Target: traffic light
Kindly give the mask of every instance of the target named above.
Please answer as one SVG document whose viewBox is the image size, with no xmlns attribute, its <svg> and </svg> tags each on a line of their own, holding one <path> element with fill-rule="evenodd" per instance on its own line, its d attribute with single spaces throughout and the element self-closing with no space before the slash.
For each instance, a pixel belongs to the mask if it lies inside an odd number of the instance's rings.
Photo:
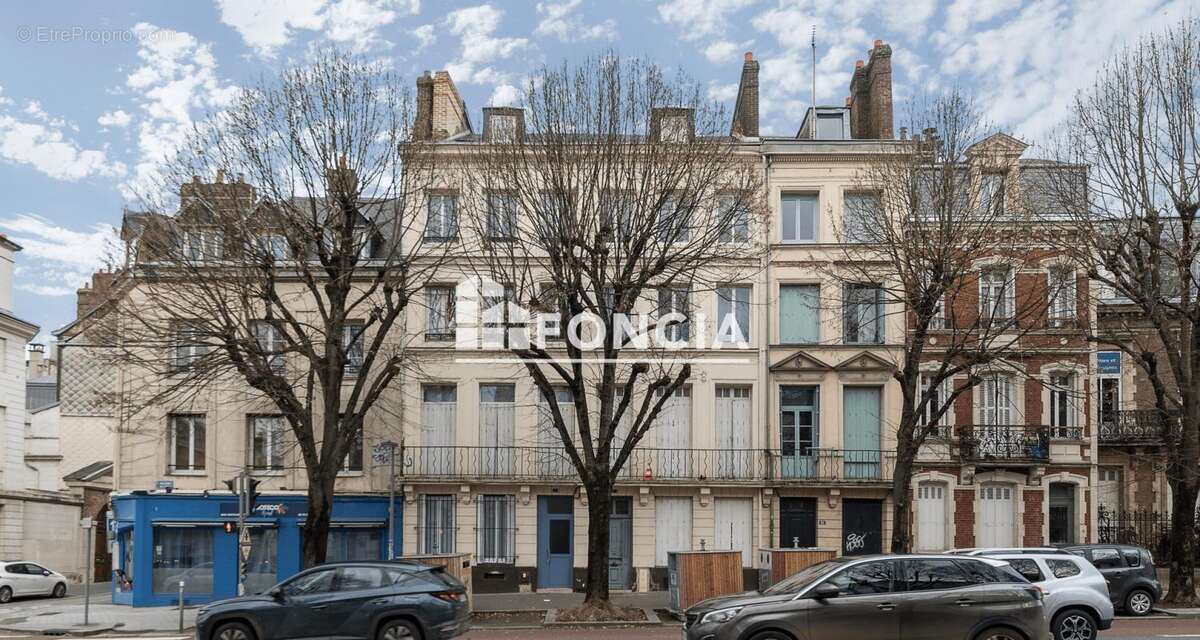
<svg viewBox="0 0 1200 640">
<path fill-rule="evenodd" d="M 232 479 L 224 480 L 223 482 L 226 486 L 230 492 L 236 495 L 238 494 L 238 478 L 236 477 Z"/>
<path fill-rule="evenodd" d="M 256 502 L 259 496 L 258 488 L 261 482 L 261 481 L 247 476 L 245 479 L 246 495 L 246 507 L 248 513 L 253 513 L 255 508 Z"/>
<path fill-rule="evenodd" d="M 236 524 L 233 522 L 225 522 L 223 526 L 225 533 L 230 534 L 235 532 L 236 528 Z"/>
</svg>

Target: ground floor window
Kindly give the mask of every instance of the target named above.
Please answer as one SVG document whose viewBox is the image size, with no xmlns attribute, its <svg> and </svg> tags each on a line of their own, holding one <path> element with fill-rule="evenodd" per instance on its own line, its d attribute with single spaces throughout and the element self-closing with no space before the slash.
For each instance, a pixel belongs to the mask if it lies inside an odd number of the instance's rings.
<svg viewBox="0 0 1200 640">
<path fill-rule="evenodd" d="M 384 537 L 384 529 L 379 527 L 340 527 L 336 525 L 332 525 L 327 535 L 327 545 L 325 562 L 376 560 L 382 559 L 382 548 Z M 303 554 L 304 536 L 302 532 L 300 549 Z M 306 568 L 310 566 L 307 562 L 303 562 Z"/>
<path fill-rule="evenodd" d="M 479 501 L 479 536 L 477 554 L 477 560 L 481 563 L 496 563 L 511 564 L 515 562 L 515 497 L 510 495 L 483 495 Z"/>
<path fill-rule="evenodd" d="M 278 581 L 278 529 L 274 527 L 254 527 L 250 529 L 251 547 L 249 557 L 246 561 L 245 591 L 249 594 L 265 592 Z"/>
<path fill-rule="evenodd" d="M 1067 545 L 1075 543 L 1075 485 L 1063 483 L 1052 483 L 1049 487 L 1049 543 L 1056 545 Z"/>
<path fill-rule="evenodd" d="M 160 527 L 153 529 L 153 591 L 157 594 L 173 594 L 178 592 L 180 582 L 184 583 L 183 589 L 185 594 L 211 594 L 213 590 L 213 529 L 206 527 Z"/>
<path fill-rule="evenodd" d="M 455 497 L 451 495 L 423 495 L 421 521 L 422 532 L 420 537 L 421 545 L 420 552 L 424 554 L 443 554 L 455 552 Z"/>
<path fill-rule="evenodd" d="M 117 579 L 118 583 L 118 589 L 122 591 L 132 591 L 133 587 L 134 565 L 134 533 L 132 528 L 120 534 L 119 539 L 119 550 L 121 557 Z"/>
</svg>

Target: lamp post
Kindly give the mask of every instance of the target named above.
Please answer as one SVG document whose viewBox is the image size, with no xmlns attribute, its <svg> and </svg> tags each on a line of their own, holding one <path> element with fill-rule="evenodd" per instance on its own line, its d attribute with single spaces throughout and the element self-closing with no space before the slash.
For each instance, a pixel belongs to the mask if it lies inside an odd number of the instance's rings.
<svg viewBox="0 0 1200 640">
<path fill-rule="evenodd" d="M 394 441 L 385 441 L 376 445 L 373 449 L 373 459 L 380 464 L 386 462 L 389 466 L 388 482 L 389 492 L 387 534 L 387 560 L 395 559 L 394 539 L 395 513 L 395 459 L 396 451 L 400 446 Z"/>
</svg>

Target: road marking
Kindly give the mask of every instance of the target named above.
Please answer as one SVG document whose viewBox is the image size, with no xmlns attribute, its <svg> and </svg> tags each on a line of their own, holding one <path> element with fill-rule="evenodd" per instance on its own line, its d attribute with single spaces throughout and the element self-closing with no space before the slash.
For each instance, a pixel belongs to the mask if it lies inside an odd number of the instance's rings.
<svg viewBox="0 0 1200 640">
<path fill-rule="evenodd" d="M 1200 637 L 1200 634 L 1161 634 L 1155 637 L 1170 638 L 1196 638 Z"/>
</svg>

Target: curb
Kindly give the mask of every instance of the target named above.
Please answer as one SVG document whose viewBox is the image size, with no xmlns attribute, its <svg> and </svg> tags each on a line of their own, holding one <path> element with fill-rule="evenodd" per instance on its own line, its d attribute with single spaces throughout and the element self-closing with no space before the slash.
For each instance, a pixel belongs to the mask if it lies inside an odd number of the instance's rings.
<svg viewBox="0 0 1200 640">
<path fill-rule="evenodd" d="M 86 628 L 70 627 L 35 629 L 26 629 L 7 627 L 0 627 L 0 630 L 33 635 L 56 636 L 65 636 L 86 637 L 114 631 L 117 627 L 108 623 L 107 625 L 90 625 Z"/>
</svg>

